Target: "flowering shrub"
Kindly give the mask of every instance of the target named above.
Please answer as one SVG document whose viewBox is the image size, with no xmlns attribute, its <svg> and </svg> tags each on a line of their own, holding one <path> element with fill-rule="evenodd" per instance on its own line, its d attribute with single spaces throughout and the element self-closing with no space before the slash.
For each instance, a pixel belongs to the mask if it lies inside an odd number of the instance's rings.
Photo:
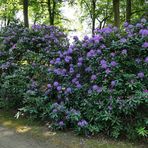
<svg viewBox="0 0 148 148">
<path fill-rule="evenodd" d="M 148 44 L 147 40 L 148 30 L 148 24 L 146 20 L 142 19 L 143 20 L 134 25 L 126 23 L 124 24 L 124 28 L 120 30 L 115 27 L 109 26 L 101 30 L 96 28 L 96 34 L 90 38 L 86 36 L 81 40 L 76 36 L 74 37 L 74 41 L 70 46 L 65 35 L 56 27 L 41 26 L 37 25 L 30 29 L 22 31 L 20 37 L 18 37 L 14 48 L 18 50 L 12 54 L 15 61 L 13 65 L 17 67 L 12 71 L 8 73 L 3 70 L 3 68 L 10 64 L 4 59 L 1 65 L 1 81 L 2 85 L 1 94 L 4 93 L 3 98 L 11 98 L 12 93 L 16 98 L 22 98 L 20 107 L 23 107 L 19 110 L 35 118 L 40 118 L 50 121 L 53 128 L 59 129 L 72 128 L 78 133 L 87 135 L 96 134 L 101 132 L 115 138 L 123 136 L 130 138 L 134 138 L 142 135 L 147 136 L 147 123 L 148 91 L 148 63 L 147 50 Z M 2 53 L 5 48 L 2 45 Z M 9 51 L 11 47 L 7 47 Z M 3 53 L 0 54 L 3 58 Z M 11 90 L 14 88 L 15 92 Z M 6 54 L 9 58 L 10 56 Z"/>
<path fill-rule="evenodd" d="M 57 102 L 65 104 L 66 108 L 71 108 L 78 110 L 81 114 L 81 118 L 77 123 L 75 127 L 77 132 L 88 134 L 94 134 L 102 131 L 103 132 L 116 138 L 122 135 L 131 137 L 136 136 L 136 128 L 145 127 L 147 122 L 146 118 L 147 98 L 147 94 L 146 92 L 148 84 L 147 75 L 148 77 L 147 47 L 147 23 L 139 22 L 138 25 L 132 25 L 125 23 L 125 28 L 121 31 L 114 27 L 110 26 L 101 30 L 97 29 L 95 37 L 89 38 L 86 35 L 82 41 L 75 36 L 74 38 L 74 42 L 65 52 L 59 52 L 59 56 L 50 61 L 50 65 L 48 69 L 50 79 L 48 80 L 47 89 L 45 93 L 50 99 L 57 98 Z M 61 117 L 66 119 L 65 115 Z"/>
</svg>

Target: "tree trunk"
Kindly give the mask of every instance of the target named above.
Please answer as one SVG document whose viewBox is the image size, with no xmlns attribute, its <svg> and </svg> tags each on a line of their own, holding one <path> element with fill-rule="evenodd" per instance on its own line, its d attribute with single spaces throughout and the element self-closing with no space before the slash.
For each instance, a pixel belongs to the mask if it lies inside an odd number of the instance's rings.
<svg viewBox="0 0 148 148">
<path fill-rule="evenodd" d="M 29 27 L 28 13 L 28 0 L 23 0 L 23 9 L 24 19 L 24 23 L 25 27 Z"/>
<path fill-rule="evenodd" d="M 130 23 L 131 19 L 131 10 L 132 4 L 131 0 L 126 0 L 126 22 Z"/>
<path fill-rule="evenodd" d="M 119 7 L 120 3 L 120 0 L 113 0 L 113 5 L 114 19 L 114 24 L 116 27 L 120 27 L 120 11 Z"/>
<path fill-rule="evenodd" d="M 50 25 L 54 25 L 55 18 L 55 14 L 56 4 L 55 0 L 52 0 L 52 3 L 51 0 L 48 0 L 47 5 L 48 3 L 48 7 L 49 19 Z"/>
<path fill-rule="evenodd" d="M 95 12 L 96 10 L 96 0 L 92 0 L 92 35 L 94 35 L 95 26 L 96 18 Z"/>
</svg>

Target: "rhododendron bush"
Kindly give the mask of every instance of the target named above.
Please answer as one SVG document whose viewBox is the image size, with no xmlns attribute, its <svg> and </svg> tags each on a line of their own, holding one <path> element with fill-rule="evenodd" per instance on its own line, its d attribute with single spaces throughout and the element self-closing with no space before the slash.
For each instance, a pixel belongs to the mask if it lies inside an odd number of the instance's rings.
<svg viewBox="0 0 148 148">
<path fill-rule="evenodd" d="M 102 133 L 109 135 L 115 138 L 123 136 L 130 138 L 134 138 L 138 136 L 147 136 L 147 131 L 146 127 L 148 122 L 147 118 L 148 96 L 148 42 L 148 25 L 147 20 L 144 19 L 133 25 L 125 23 L 123 28 L 119 30 L 119 29 L 110 25 L 102 30 L 96 28 L 95 35 L 92 37 L 85 36 L 83 40 L 80 40 L 76 35 L 73 42 L 70 46 L 67 39 L 63 33 L 58 31 L 58 36 L 56 39 L 57 32 L 51 33 L 49 36 L 47 27 L 35 26 L 28 33 L 24 32 L 15 44 L 16 45 L 8 49 L 17 48 L 24 51 L 21 58 L 17 59 L 18 68 L 10 75 L 22 76 L 25 80 L 26 87 L 23 89 L 20 112 L 24 112 L 32 117 L 39 118 L 50 121 L 52 128 L 61 129 L 70 128 L 74 129 L 77 133 L 88 135 Z M 5 63 L 1 64 L 1 76 L 4 80 L 8 77 L 4 70 L 4 64 L 8 61 L 4 61 Z M 13 84 L 13 88 L 19 88 Z M 1 57 L 4 55 L 1 51 Z M 7 81 L 3 85 L 5 86 Z"/>
</svg>

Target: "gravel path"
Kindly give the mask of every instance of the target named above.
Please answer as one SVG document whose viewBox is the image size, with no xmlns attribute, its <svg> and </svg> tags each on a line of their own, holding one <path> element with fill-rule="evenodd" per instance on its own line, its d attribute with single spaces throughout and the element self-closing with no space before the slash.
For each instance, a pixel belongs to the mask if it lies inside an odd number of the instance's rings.
<svg viewBox="0 0 148 148">
<path fill-rule="evenodd" d="M 52 144 L 47 143 L 42 141 L 36 140 L 38 139 L 34 139 L 30 136 L 25 134 L 18 134 L 14 131 L 0 126 L 0 148 L 57 148 L 57 146 Z"/>
</svg>

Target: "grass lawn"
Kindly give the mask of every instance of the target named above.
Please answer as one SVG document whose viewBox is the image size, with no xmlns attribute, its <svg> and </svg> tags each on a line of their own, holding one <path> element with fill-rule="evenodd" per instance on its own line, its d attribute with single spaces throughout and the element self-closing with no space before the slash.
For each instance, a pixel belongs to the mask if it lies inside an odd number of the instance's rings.
<svg viewBox="0 0 148 148">
<path fill-rule="evenodd" d="M 12 129 L 10 130 L 15 130 L 16 133 L 21 134 L 30 135 L 34 138 L 36 138 L 39 140 L 44 140 L 48 143 L 52 143 L 57 145 L 60 148 L 147 148 L 148 146 L 147 144 L 138 144 L 130 142 L 124 141 L 117 141 L 105 138 L 103 136 L 99 136 L 94 138 L 86 138 L 78 136 L 77 136 L 72 132 L 59 132 L 49 131 L 46 127 L 42 125 L 38 122 L 33 121 L 26 119 L 15 119 L 13 114 L 9 112 L 5 112 L 1 110 L 0 111 L 0 126 L 2 126 Z"/>
</svg>

